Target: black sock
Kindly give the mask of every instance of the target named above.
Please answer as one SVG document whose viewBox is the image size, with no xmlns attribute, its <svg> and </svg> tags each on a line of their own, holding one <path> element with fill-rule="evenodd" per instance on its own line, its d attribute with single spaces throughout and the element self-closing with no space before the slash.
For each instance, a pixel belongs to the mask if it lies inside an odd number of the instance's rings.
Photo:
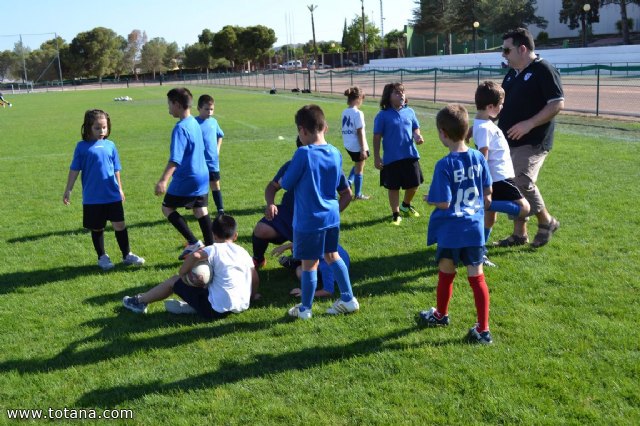
<svg viewBox="0 0 640 426">
<path fill-rule="evenodd" d="M 393 212 L 393 218 L 394 220 L 398 218 L 399 216 L 399 212 Z"/>
<path fill-rule="evenodd" d="M 202 232 L 205 246 L 213 245 L 214 239 L 213 241 L 212 222 L 210 216 L 207 214 L 202 217 L 198 219 L 199 224 Z"/>
<path fill-rule="evenodd" d="M 127 228 L 120 231 L 115 231 L 116 240 L 122 253 L 123 260 L 130 252 L 130 247 Z"/>
<path fill-rule="evenodd" d="M 253 254 L 253 258 L 259 261 L 264 260 L 264 256 L 270 241 L 259 238 L 253 234 L 252 237 Z"/>
<path fill-rule="evenodd" d="M 217 190 L 219 191 L 212 191 L 212 197 L 216 206 L 218 212 L 224 211 L 223 201 L 222 198 L 221 191 Z"/>
<path fill-rule="evenodd" d="M 409 206 L 410 208 L 410 204 L 408 204 L 403 201 L 402 203 L 402 207 L 408 208 Z"/>
<path fill-rule="evenodd" d="M 186 239 L 189 244 L 193 244 L 197 242 L 197 240 L 191 231 L 183 217 L 176 211 L 173 211 L 168 217 L 169 222 L 173 225 L 180 234 Z"/>
<path fill-rule="evenodd" d="M 94 247 L 99 259 L 102 255 L 106 254 L 105 253 L 104 244 L 104 230 L 96 231 L 92 230 L 91 233 L 92 240 Z"/>
</svg>

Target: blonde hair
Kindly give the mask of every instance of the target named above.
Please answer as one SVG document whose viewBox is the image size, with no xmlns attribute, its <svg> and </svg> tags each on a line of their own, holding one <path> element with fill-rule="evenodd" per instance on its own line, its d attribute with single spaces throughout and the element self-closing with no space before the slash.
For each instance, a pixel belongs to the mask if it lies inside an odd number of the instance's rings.
<svg viewBox="0 0 640 426">
<path fill-rule="evenodd" d="M 364 93 L 360 87 L 356 86 L 355 86 L 345 90 L 344 94 L 347 98 L 347 103 L 349 104 L 355 100 L 359 98 L 364 98 Z"/>
</svg>

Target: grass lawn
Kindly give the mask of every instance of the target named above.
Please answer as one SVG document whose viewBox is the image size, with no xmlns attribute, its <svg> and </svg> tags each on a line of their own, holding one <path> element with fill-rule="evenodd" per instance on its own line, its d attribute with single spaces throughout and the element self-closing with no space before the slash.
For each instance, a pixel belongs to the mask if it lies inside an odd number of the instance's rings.
<svg viewBox="0 0 640 426">
<path fill-rule="evenodd" d="M 173 118 L 168 115 L 165 95 L 169 86 L 130 89 L 37 93 L 10 97 L 15 107 L 0 110 L 0 179 L 3 199 L 0 220 L 0 424 L 9 423 L 7 409 L 88 408 L 133 410 L 135 424 L 515 424 L 640 424 L 640 302 L 640 214 L 640 192 L 633 189 L 640 179 L 640 124 L 562 115 L 557 126 L 555 147 L 544 166 L 539 184 L 551 211 L 563 224 L 549 245 L 541 249 L 493 249 L 490 254 L 499 267 L 485 271 L 491 295 L 492 346 L 480 347 L 464 343 L 465 331 L 475 323 L 475 308 L 464 268 L 460 268 L 450 309 L 452 323 L 448 328 L 419 330 L 415 325 L 414 314 L 435 304 L 437 269 L 432 259 L 436 248 L 424 246 L 430 208 L 421 200 L 428 188 L 435 161 L 447 153 L 434 132 L 434 104 L 414 104 L 427 143 L 419 147 L 426 181 L 414 200 L 421 218 L 404 220 L 398 229 L 387 224 L 390 214 L 385 190 L 378 186 L 378 172 L 367 162 L 364 187 L 370 201 L 352 203 L 342 216 L 342 242 L 352 257 L 351 278 L 362 309 L 358 314 L 338 318 L 322 315 L 331 302 L 317 300 L 312 321 L 290 321 L 284 314 L 296 301 L 287 293 L 298 283 L 273 257 L 260 273 L 262 299 L 246 312 L 214 323 L 166 313 L 161 302 L 150 306 L 148 315 L 139 316 L 121 307 L 122 297 L 144 291 L 178 271 L 182 239 L 160 212 L 161 201 L 152 191 L 166 164 Z M 251 252 L 251 231 L 264 209 L 263 188 L 294 151 L 296 131 L 292 116 L 303 103 L 319 103 L 331 124 L 327 139 L 342 150 L 340 115 L 347 98 L 286 93 L 271 96 L 260 91 L 190 86 L 194 96 L 209 92 L 216 98 L 216 115 L 226 135 L 221 151 L 221 182 L 226 210 L 240 222 L 239 243 Z M 112 115 L 112 138 L 121 155 L 126 217 L 132 249 L 148 261 L 142 268 L 126 268 L 116 262 L 116 269 L 104 273 L 98 268 L 89 233 L 82 228 L 81 180 L 77 182 L 70 207 L 61 203 L 68 170 L 86 108 L 103 108 Z M 373 100 L 364 106 L 369 144 L 377 107 Z M 511 223 L 502 215 L 491 236 L 495 239 L 509 235 Z M 120 258 L 113 231 L 109 227 L 104 242 L 113 260 Z M 113 102 L 113 97 L 131 95 L 133 102 Z M 189 220 L 197 236 L 197 222 Z"/>
</svg>

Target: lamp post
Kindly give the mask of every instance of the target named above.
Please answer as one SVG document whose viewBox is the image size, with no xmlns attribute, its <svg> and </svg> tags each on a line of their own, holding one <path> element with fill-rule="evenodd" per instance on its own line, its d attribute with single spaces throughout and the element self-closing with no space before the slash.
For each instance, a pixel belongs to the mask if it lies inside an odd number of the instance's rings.
<svg viewBox="0 0 640 426">
<path fill-rule="evenodd" d="M 316 70 L 317 68 L 317 58 L 318 54 L 316 42 L 315 31 L 314 16 L 313 14 L 314 10 L 319 6 L 315 5 L 309 5 L 307 6 L 311 14 L 312 30 L 313 41 L 314 57 L 314 63 Z"/>
<path fill-rule="evenodd" d="M 477 30 L 479 26 L 480 25 L 478 21 L 474 21 L 472 25 L 473 25 L 473 53 L 476 53 L 476 46 Z"/>
<path fill-rule="evenodd" d="M 590 4 L 589 3 L 585 3 L 582 8 L 583 10 L 582 17 L 583 47 L 587 47 L 587 26 L 586 21 L 587 15 L 591 8 Z"/>
<path fill-rule="evenodd" d="M 367 60 L 367 49 L 366 32 L 365 23 L 364 4 L 364 0 L 361 0 L 362 26 L 363 49 L 363 65 L 366 64 Z"/>
</svg>

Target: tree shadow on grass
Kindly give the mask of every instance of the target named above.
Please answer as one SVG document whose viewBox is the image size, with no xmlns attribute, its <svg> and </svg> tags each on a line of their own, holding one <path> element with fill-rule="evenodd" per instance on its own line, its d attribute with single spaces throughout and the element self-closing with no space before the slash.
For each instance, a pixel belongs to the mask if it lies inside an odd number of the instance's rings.
<svg viewBox="0 0 640 426">
<path fill-rule="evenodd" d="M 13 359 L 0 363 L 0 372 L 13 371 L 24 373 L 36 373 L 94 364 L 111 359 L 129 356 L 138 351 L 177 348 L 198 340 L 215 338 L 236 332 L 257 332 L 273 326 L 277 321 L 241 322 L 232 317 L 213 322 L 211 327 L 198 327 L 199 324 L 207 324 L 207 322 L 194 315 L 169 315 L 159 312 L 145 316 L 145 321 L 125 319 L 124 316 L 133 316 L 134 314 L 121 307 L 121 316 L 114 318 L 105 318 L 89 321 L 81 326 L 100 327 L 102 328 L 95 334 L 71 343 L 60 354 L 48 359 Z M 137 339 L 130 336 L 164 327 L 173 327 L 177 324 L 197 326 L 197 328 L 166 333 L 146 339 Z"/>
<path fill-rule="evenodd" d="M 288 371 L 298 371 L 313 368 L 331 363 L 357 359 L 375 353 L 395 351 L 403 352 L 409 348 L 423 346 L 422 342 L 407 346 L 405 342 L 395 341 L 419 330 L 414 326 L 389 333 L 384 335 L 333 346 L 315 346 L 279 355 L 264 353 L 255 355 L 253 360 L 247 363 L 242 363 L 231 361 L 223 362 L 217 370 L 169 383 L 157 381 L 98 389 L 86 393 L 76 401 L 75 406 L 89 406 L 114 407 L 143 397 L 148 394 L 170 394 L 212 388 L 249 379 L 268 377 Z M 463 343 L 460 339 L 452 339 L 447 341 L 437 342 L 433 346 L 440 346 Z"/>
<path fill-rule="evenodd" d="M 113 271 L 103 271 L 94 265 L 87 265 L 83 266 L 65 266 L 54 268 L 31 271 L 13 272 L 0 275 L 0 295 L 14 292 L 19 289 L 24 289 L 43 285 L 55 282 L 59 282 L 71 280 L 79 277 L 96 276 L 113 273 Z M 175 268 L 175 264 L 157 264 L 153 266 L 145 266 L 142 268 L 132 267 L 116 264 L 115 270 L 135 273 L 142 270 L 149 271 L 150 268 L 161 270 L 168 268 Z"/>
</svg>

